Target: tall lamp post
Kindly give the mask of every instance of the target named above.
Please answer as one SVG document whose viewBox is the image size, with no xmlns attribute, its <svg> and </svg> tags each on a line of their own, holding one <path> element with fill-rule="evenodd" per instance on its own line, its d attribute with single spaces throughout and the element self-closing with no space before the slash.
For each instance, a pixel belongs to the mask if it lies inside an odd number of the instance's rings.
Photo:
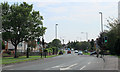
<svg viewBox="0 0 120 72">
<path fill-rule="evenodd" d="M 57 28 L 58 24 L 56 24 L 55 27 L 55 39 L 57 39 Z"/>
<path fill-rule="evenodd" d="M 102 12 L 99 12 L 99 13 L 101 16 L 101 30 L 103 34 L 103 17 Z M 104 42 L 103 44 L 103 35 L 101 36 L 102 38 L 102 43 L 101 54 L 101 58 L 103 54 L 104 57 L 103 48 L 104 44 L 103 46 Z"/>
<path fill-rule="evenodd" d="M 99 12 L 99 13 L 101 16 L 101 30 L 103 33 L 103 19 L 102 12 Z"/>
<path fill-rule="evenodd" d="M 81 32 L 82 34 L 85 33 L 86 35 L 86 39 L 88 42 L 88 33 L 86 32 Z"/>
</svg>

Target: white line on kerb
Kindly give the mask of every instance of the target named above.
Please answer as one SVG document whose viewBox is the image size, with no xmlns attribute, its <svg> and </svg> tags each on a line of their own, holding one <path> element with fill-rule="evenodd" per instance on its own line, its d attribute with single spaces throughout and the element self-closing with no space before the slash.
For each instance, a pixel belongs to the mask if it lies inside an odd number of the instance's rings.
<svg viewBox="0 0 120 72">
<path fill-rule="evenodd" d="M 82 66 L 84 67 L 80 68 L 80 70 L 81 70 L 87 66 Z"/>
<path fill-rule="evenodd" d="M 15 70 L 13 69 L 8 69 L 11 70 Z"/>
<path fill-rule="evenodd" d="M 91 62 L 88 62 L 88 64 L 91 64 Z"/>
<path fill-rule="evenodd" d="M 10 65 L 8 66 L 2 67 L 4 68 L 11 67 L 15 65 Z"/>
</svg>

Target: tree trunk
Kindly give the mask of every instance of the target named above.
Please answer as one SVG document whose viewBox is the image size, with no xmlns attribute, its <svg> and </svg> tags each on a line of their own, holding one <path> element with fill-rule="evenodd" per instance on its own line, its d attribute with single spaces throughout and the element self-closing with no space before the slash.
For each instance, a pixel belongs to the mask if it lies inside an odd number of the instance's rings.
<svg viewBox="0 0 120 72">
<path fill-rule="evenodd" d="M 15 51 L 14 58 L 17 58 L 17 45 L 15 45 Z"/>
</svg>

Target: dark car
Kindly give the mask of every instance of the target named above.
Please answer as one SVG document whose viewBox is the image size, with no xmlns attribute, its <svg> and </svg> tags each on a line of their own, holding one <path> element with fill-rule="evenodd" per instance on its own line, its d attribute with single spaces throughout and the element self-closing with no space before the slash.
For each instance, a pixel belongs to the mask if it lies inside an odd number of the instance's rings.
<svg viewBox="0 0 120 72">
<path fill-rule="evenodd" d="M 61 51 L 60 50 L 59 55 L 63 55 L 63 52 Z"/>
<path fill-rule="evenodd" d="M 71 51 L 69 50 L 68 49 L 67 54 L 71 54 Z"/>
<path fill-rule="evenodd" d="M 83 53 L 84 52 L 80 51 L 79 50 L 78 55 L 83 55 Z"/>
<path fill-rule="evenodd" d="M 97 51 L 94 51 L 89 54 L 91 55 L 98 54 L 95 52 Z"/>
<path fill-rule="evenodd" d="M 85 53 L 88 53 L 88 50 L 84 50 Z"/>
</svg>

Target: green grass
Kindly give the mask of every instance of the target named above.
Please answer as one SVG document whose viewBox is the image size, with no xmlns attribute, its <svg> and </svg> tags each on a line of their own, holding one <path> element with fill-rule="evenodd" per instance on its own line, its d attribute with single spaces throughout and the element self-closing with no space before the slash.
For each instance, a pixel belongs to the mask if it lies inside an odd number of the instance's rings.
<svg viewBox="0 0 120 72">
<path fill-rule="evenodd" d="M 8 64 L 18 63 L 21 62 L 30 61 L 34 60 L 41 59 L 41 56 L 31 56 L 28 58 L 25 57 L 27 56 L 20 56 L 19 58 L 7 57 L 3 57 L 2 59 L 2 63 L 3 65 Z M 58 55 L 52 55 L 50 56 L 46 56 L 46 58 L 54 57 Z M 1 64 L 1 63 L 0 62 L 0 64 Z"/>
<path fill-rule="evenodd" d="M 120 56 L 114 55 L 109 55 L 112 56 L 118 56 L 116 57 L 120 58 Z"/>
<path fill-rule="evenodd" d="M 48 58 L 57 56 L 59 55 L 52 55 L 50 56 L 45 56 Z"/>
<path fill-rule="evenodd" d="M 120 56 L 117 57 L 120 58 Z"/>
<path fill-rule="evenodd" d="M 82 53 L 85 55 L 90 55 L 90 53 Z"/>
</svg>

